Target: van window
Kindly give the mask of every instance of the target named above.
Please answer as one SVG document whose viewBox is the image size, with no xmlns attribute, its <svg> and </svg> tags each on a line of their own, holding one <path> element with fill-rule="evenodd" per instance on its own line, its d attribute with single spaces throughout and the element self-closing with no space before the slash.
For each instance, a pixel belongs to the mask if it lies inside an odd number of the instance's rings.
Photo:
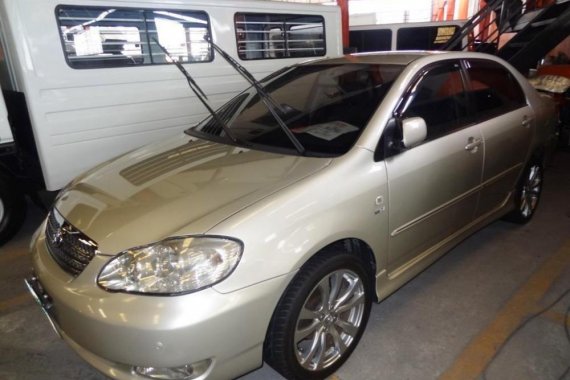
<svg viewBox="0 0 570 380">
<path fill-rule="evenodd" d="M 350 31 L 350 40 L 351 46 L 356 48 L 358 52 L 383 51 L 387 51 L 391 50 L 392 40 L 392 31 L 389 29 L 375 29 L 373 30 L 366 30 Z"/>
<path fill-rule="evenodd" d="M 473 105 L 476 120 L 481 121 L 502 113 L 522 107 L 526 105 L 526 98 L 518 82 L 508 70 L 498 63 L 490 61 L 474 60 L 470 60 L 466 62 L 470 87 L 469 92 L 470 100 Z"/>
<path fill-rule="evenodd" d="M 322 56 L 326 54 L 324 30 L 324 20 L 322 16 L 278 14 L 244 13 L 236 13 L 235 18 L 235 26 L 238 52 L 240 59 L 245 60 Z"/>
<path fill-rule="evenodd" d="M 211 60 L 211 51 L 205 38 L 209 30 L 209 21 L 206 13 L 193 11 L 175 11 L 90 7 L 60 6 L 57 10 L 57 16 L 67 62 L 73 68 L 93 68 L 130 66 L 166 63 L 168 59 L 155 43 L 155 38 L 168 50 L 175 60 L 183 62 L 202 62 Z"/>
<path fill-rule="evenodd" d="M 209 32 L 209 26 L 207 15 L 202 12 L 144 11 L 148 29 L 147 32 L 151 42 L 152 58 L 153 63 L 165 63 L 169 60 L 156 44 L 153 38 L 157 39 L 162 46 L 165 47 L 173 58 L 181 62 L 202 62 L 211 60 L 209 43 L 205 39 Z"/>
<path fill-rule="evenodd" d="M 405 27 L 400 28 L 397 32 L 397 43 L 396 50 L 438 50 L 454 36 L 460 28 L 454 25 L 447 25 L 445 26 Z"/>
</svg>

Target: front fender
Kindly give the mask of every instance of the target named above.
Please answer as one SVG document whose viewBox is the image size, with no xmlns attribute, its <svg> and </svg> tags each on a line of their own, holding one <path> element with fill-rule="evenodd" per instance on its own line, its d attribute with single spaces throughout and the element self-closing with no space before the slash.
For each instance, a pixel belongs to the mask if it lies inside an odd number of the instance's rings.
<svg viewBox="0 0 570 380">
<path fill-rule="evenodd" d="M 215 286 L 215 290 L 226 293 L 272 278 L 296 271 L 315 254 L 332 243 L 347 238 L 357 238 L 369 245 L 375 254 L 377 272 L 386 266 L 388 220 L 385 206 L 388 202 L 386 171 L 383 162 L 374 163 L 372 151 L 357 148 L 344 156 L 334 160 L 329 167 L 245 209 L 211 229 L 208 234 L 225 235 L 240 239 L 244 244 L 244 254 L 237 268 L 230 277 Z"/>
</svg>

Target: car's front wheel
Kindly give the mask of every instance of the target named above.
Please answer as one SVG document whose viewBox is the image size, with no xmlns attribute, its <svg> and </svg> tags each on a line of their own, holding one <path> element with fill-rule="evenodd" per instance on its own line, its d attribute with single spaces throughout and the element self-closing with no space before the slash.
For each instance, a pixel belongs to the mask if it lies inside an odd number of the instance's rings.
<svg viewBox="0 0 570 380">
<path fill-rule="evenodd" d="M 276 308 L 268 333 L 265 349 L 265 360 L 275 369 L 288 379 L 322 379 L 330 375 L 342 365 L 352 352 L 360 339 L 367 323 L 372 300 L 372 287 L 368 272 L 361 260 L 349 253 L 328 251 L 319 254 L 302 267 L 287 289 Z"/>
<path fill-rule="evenodd" d="M 538 206 L 542 192 L 543 172 L 542 166 L 539 160 L 533 160 L 525 169 L 516 189 L 514 197 L 515 203 L 515 209 L 506 216 L 506 220 L 516 223 L 523 224 L 531 220 Z"/>
</svg>

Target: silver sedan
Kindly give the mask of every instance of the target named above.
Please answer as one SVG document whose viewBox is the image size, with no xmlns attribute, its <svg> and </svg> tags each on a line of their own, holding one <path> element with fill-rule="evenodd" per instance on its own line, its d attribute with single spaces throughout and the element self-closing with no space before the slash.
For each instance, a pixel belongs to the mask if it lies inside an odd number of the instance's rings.
<svg viewBox="0 0 570 380">
<path fill-rule="evenodd" d="M 26 282 L 56 330 L 87 362 L 114 379 L 228 379 L 260 367 L 263 359 L 288 379 L 323 378 L 337 370 L 354 350 L 365 329 L 372 301 L 382 300 L 471 233 L 500 217 L 524 224 L 532 218 L 541 196 L 543 165 L 552 144 L 555 116 L 551 100 L 541 97 L 515 69 L 496 57 L 473 53 L 392 52 L 320 60 L 283 69 L 235 97 L 208 118 L 175 138 L 149 145 L 101 165 L 79 177 L 60 193 L 52 210 L 31 243 L 35 273 Z"/>
</svg>

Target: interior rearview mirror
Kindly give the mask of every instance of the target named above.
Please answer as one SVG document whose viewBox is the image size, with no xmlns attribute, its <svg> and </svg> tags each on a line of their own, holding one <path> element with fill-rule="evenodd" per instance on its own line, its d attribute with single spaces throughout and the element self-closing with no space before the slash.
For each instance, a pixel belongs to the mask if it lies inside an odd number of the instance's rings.
<svg viewBox="0 0 570 380">
<path fill-rule="evenodd" d="M 427 134 L 427 127 L 424 119 L 420 117 L 413 117 L 402 120 L 402 141 L 403 145 L 407 148 L 411 148 L 421 143 L 426 140 Z"/>
</svg>

